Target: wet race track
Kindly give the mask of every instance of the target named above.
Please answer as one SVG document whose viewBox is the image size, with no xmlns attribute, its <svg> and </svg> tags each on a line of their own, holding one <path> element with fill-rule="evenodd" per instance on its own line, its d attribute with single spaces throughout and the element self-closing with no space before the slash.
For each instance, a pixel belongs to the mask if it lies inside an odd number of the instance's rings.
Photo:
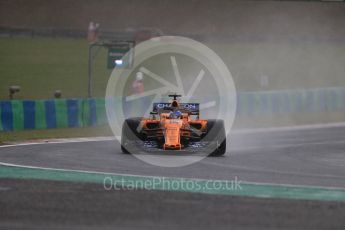
<svg viewBox="0 0 345 230">
<path fill-rule="evenodd" d="M 1 197 L 0 202 L 6 211 L 0 214 L 1 226 L 15 229 L 25 226 L 33 229 L 42 224 L 48 227 L 92 228 L 98 226 L 111 229 L 115 226 L 120 226 L 124 229 L 151 228 L 158 225 L 167 229 L 182 228 L 208 229 L 213 227 L 243 229 L 272 229 L 283 228 L 303 229 L 307 228 L 320 229 L 328 228 L 341 229 L 345 224 L 345 204 L 341 195 L 331 201 L 319 199 L 287 199 L 269 195 L 265 198 L 212 194 L 203 194 L 196 192 L 166 191 L 137 189 L 129 191 L 125 189 L 106 191 L 102 184 L 81 181 L 67 182 L 63 180 L 48 180 L 43 178 L 39 180 L 25 179 L 3 175 L 0 188 Z M 47 143 L 13 146 L 0 148 L 0 162 L 6 165 L 1 167 L 24 166 L 129 175 L 210 180 L 239 180 L 244 183 L 272 186 L 292 186 L 306 188 L 322 188 L 340 190 L 345 189 L 345 126 L 338 124 L 327 126 L 317 126 L 234 132 L 228 138 L 228 151 L 224 157 L 208 157 L 199 162 L 183 167 L 168 168 L 150 165 L 130 155 L 122 154 L 119 143 L 114 140 L 84 140 L 68 143 Z M 19 216 L 21 221 L 16 221 Z"/>
</svg>

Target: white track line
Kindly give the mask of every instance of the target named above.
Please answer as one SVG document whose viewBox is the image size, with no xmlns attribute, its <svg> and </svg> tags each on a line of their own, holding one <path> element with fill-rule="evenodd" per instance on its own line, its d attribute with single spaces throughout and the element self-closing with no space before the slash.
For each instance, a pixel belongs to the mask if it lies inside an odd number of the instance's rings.
<svg viewBox="0 0 345 230">
<path fill-rule="evenodd" d="M 48 144 L 56 144 L 75 143 L 89 142 L 106 141 L 110 141 L 115 140 L 115 137 L 92 137 L 90 138 L 68 138 L 54 139 L 50 139 L 26 142 L 11 144 L 0 145 L 0 148 L 14 147 L 19 146 L 41 145 Z"/>
<path fill-rule="evenodd" d="M 286 131 L 303 130 L 308 130 L 326 128 L 331 128 L 344 127 L 345 129 L 345 122 L 337 122 L 339 123 L 320 124 L 303 125 L 289 126 L 280 127 L 262 128 L 244 129 L 240 129 L 234 130 L 231 132 L 235 134 L 238 133 L 253 133 L 272 132 Z"/>
<path fill-rule="evenodd" d="M 19 165 L 2 162 L 0 162 L 0 165 L 12 167 L 28 168 L 33 169 L 39 169 L 56 171 L 71 172 L 90 173 L 111 175 L 126 176 L 140 177 L 147 178 L 157 178 L 157 177 L 173 179 L 187 179 L 199 181 L 203 181 L 208 179 L 194 178 L 181 178 L 173 177 L 151 176 L 129 174 L 113 173 L 97 171 L 77 170 L 65 169 L 51 168 L 31 166 L 23 165 Z M 115 140 L 115 137 L 94 137 L 92 138 L 75 138 L 55 139 L 51 141 L 47 140 L 46 142 L 35 142 L 14 144 L 10 145 L 6 145 L 0 146 L 0 148 L 4 148 L 20 146 L 24 146 L 44 144 L 53 144 L 76 143 L 86 142 L 101 141 L 106 141 Z M 283 131 L 311 129 L 325 128 L 340 127 L 345 126 L 345 122 L 340 123 L 322 124 L 311 125 L 295 126 L 288 127 L 274 128 L 246 130 L 238 130 L 233 133 L 259 132 Z M 311 188 L 315 188 L 332 189 L 345 190 L 341 187 L 313 186 L 308 186 L 289 184 L 262 183 L 258 182 L 251 182 L 247 181 L 243 184 L 264 185 L 277 186 L 290 187 Z M 216 180 L 219 181 L 227 181 L 225 180 Z"/>
<path fill-rule="evenodd" d="M 300 143 L 282 144 L 270 144 L 269 147 L 271 149 L 276 149 L 292 147 L 300 147 L 306 145 L 316 145 L 335 144 L 345 144 L 345 140 L 339 140 L 335 141 L 315 141 L 304 143 Z M 234 147 L 229 147 L 230 151 L 245 151 L 258 149 L 267 148 L 267 146 L 263 145 L 248 145 L 250 146 Z"/>
</svg>

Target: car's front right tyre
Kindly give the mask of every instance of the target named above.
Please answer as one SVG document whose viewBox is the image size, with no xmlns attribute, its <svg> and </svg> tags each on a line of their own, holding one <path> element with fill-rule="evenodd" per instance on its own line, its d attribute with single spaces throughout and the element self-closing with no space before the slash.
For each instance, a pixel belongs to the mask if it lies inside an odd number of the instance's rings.
<svg viewBox="0 0 345 230">
<path fill-rule="evenodd" d="M 213 150 L 209 155 L 210 156 L 221 156 L 225 154 L 226 152 L 226 135 L 224 121 L 219 119 L 209 119 L 207 123 L 207 132 L 204 139 L 203 140 L 214 143 L 216 143 L 216 147 Z"/>
</svg>

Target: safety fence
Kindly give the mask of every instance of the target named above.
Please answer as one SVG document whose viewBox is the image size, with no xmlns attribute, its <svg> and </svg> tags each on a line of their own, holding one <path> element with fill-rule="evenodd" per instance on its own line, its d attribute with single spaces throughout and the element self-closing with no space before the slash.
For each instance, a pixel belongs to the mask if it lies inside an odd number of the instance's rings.
<svg viewBox="0 0 345 230">
<path fill-rule="evenodd" d="M 304 113 L 310 113 L 333 112 L 345 110 L 345 88 L 339 87 L 335 87 L 331 88 L 326 88 L 302 90 L 271 91 L 251 92 L 242 92 L 238 94 L 237 115 L 241 116 L 274 115 Z"/>
<path fill-rule="evenodd" d="M 89 99 L 66 99 L 44 100 L 14 100 L 0 101 L 0 130 L 44 129 L 49 128 L 84 127 L 89 126 L 103 125 L 107 123 L 107 117 L 105 107 L 105 98 L 91 98 Z M 287 91 L 238 92 L 237 96 L 237 117 L 270 116 L 276 116 L 303 113 L 318 113 L 344 111 L 345 118 L 345 88 L 330 88 Z"/>
<path fill-rule="evenodd" d="M 78 127 L 94 126 L 104 124 L 107 122 L 104 103 L 104 98 L 93 98 L 89 99 L 66 99 L 44 100 L 22 100 L 0 101 L 0 129 L 5 131 L 10 130 L 35 129 L 57 128 Z"/>
</svg>

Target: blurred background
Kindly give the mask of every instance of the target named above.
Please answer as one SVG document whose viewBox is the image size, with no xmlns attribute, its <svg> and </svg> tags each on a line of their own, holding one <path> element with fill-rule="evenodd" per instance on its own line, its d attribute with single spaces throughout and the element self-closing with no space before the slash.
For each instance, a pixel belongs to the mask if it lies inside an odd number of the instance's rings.
<svg viewBox="0 0 345 230">
<path fill-rule="evenodd" d="M 189 37 L 201 42 L 215 51 L 223 60 L 231 72 L 238 92 L 238 107 L 235 128 L 247 128 L 281 126 L 345 121 L 345 3 L 336 1 L 248 1 L 166 0 L 102 0 L 98 1 L 88 0 L 61 1 L 45 0 L 1 0 L 0 8 L 0 100 L 9 100 L 9 86 L 20 86 L 20 92 L 14 93 L 13 98 L 21 100 L 52 99 L 57 90 L 61 92 L 61 98 L 88 98 L 88 65 L 89 45 L 94 42 L 107 41 L 132 41 L 136 44 L 152 37 L 163 35 L 175 35 Z M 107 68 L 107 59 L 108 49 L 101 47 L 93 54 L 92 65 L 93 80 L 92 97 L 99 98 L 104 97 L 106 85 L 112 69 Z M 96 37 L 90 37 L 90 30 L 96 31 Z"/>
</svg>

